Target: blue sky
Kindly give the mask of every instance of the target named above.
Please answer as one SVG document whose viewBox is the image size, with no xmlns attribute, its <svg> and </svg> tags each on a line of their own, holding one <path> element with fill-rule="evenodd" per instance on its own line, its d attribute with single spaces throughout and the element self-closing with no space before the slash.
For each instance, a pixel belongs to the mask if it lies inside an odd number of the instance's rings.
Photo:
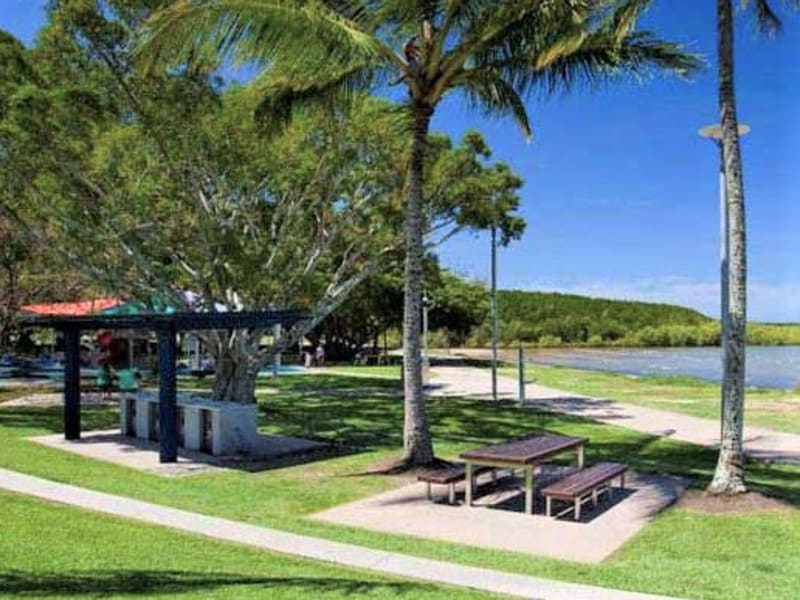
<svg viewBox="0 0 800 600">
<path fill-rule="evenodd" d="M 625 82 L 599 90 L 528 102 L 535 138 L 528 144 L 511 121 L 486 119 L 465 107 L 455 95 L 443 103 L 434 120 L 434 128 L 459 138 L 468 127 L 483 132 L 497 160 L 507 161 L 525 180 L 522 213 L 529 225 L 524 239 L 500 251 L 499 286 L 506 288 L 553 290 L 611 297 L 676 302 L 716 316 L 718 309 L 718 155 L 713 145 L 696 134 L 699 127 L 717 121 L 715 62 L 715 9 L 713 0 L 656 0 L 642 25 L 707 57 L 707 67 L 689 82 L 659 76 L 644 82 Z M 784 34 L 774 39 L 760 37 L 744 13 L 737 19 L 737 96 L 740 119 L 753 129 L 743 141 L 749 244 L 749 309 L 751 320 L 800 322 L 800 194 L 791 183 L 791 167 L 800 161 L 800 71 L 800 15 L 786 14 Z M 488 237 L 464 233 L 439 250 L 443 263 L 464 275 L 488 281 Z M 0 26 L 29 43 L 44 20 L 43 3 L 30 0 L 0 0 Z"/>
</svg>

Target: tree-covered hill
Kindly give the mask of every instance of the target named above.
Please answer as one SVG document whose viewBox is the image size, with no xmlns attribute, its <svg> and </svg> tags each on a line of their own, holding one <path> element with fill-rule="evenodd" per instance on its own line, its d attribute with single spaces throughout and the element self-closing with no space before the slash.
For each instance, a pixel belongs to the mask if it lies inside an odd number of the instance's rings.
<svg viewBox="0 0 800 600">
<path fill-rule="evenodd" d="M 692 309 L 676 305 L 598 298 L 563 293 L 511 290 L 498 290 L 499 340 L 502 345 L 525 344 L 547 346 L 571 345 L 592 346 L 703 346 L 718 345 L 720 338 L 719 321 Z M 759 345 L 800 344 L 800 326 L 750 323 L 748 327 L 748 343 Z M 472 330 L 467 344 L 474 346 L 487 346 L 491 338 L 491 327 L 488 315 L 482 324 Z"/>
<path fill-rule="evenodd" d="M 497 292 L 501 342 L 506 343 L 522 342 L 548 345 L 571 344 L 605 345 L 609 344 L 642 345 L 701 345 L 718 343 L 719 326 L 713 319 L 689 308 L 673 305 L 597 298 L 568 294 L 513 290 L 502 290 Z M 481 343 L 484 335 L 488 333 L 488 322 L 476 334 L 476 342 Z"/>
</svg>

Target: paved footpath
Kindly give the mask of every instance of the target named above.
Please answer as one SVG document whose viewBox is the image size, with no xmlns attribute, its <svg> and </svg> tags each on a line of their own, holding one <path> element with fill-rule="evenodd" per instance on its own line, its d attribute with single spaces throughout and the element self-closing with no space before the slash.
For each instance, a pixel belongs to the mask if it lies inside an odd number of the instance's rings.
<svg viewBox="0 0 800 600">
<path fill-rule="evenodd" d="M 526 384 L 526 405 L 577 416 L 632 429 L 648 434 L 661 436 L 710 447 L 719 446 L 720 426 L 718 421 L 616 402 L 609 399 L 592 398 L 534 384 Z M 491 378 L 489 370 L 472 367 L 434 367 L 430 390 L 431 395 L 466 395 L 487 398 L 491 397 Z M 782 433 L 756 427 L 745 427 L 745 450 L 749 457 L 757 459 L 800 464 L 800 435 Z M 505 398 L 518 399 L 518 381 L 507 377 L 498 377 L 498 396 Z"/>
<path fill-rule="evenodd" d="M 247 524 L 172 508 L 55 482 L 0 468 L 0 488 L 46 500 L 206 536 L 228 542 L 238 543 L 270 551 L 337 564 L 346 567 L 364 569 L 388 575 L 468 588 L 517 597 L 549 600 L 670 600 L 664 597 L 556 581 L 455 564 L 366 548 Z"/>
</svg>

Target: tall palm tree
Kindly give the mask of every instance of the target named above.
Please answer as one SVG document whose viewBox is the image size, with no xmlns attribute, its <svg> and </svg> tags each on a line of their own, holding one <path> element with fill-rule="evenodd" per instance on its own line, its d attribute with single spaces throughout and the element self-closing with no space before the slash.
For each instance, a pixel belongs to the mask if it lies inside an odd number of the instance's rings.
<svg viewBox="0 0 800 600">
<path fill-rule="evenodd" d="M 677 45 L 661 41 L 649 33 L 636 31 L 637 19 L 650 0 L 180 0 L 153 16 L 143 36 L 142 54 L 147 63 L 173 64 L 215 57 L 238 63 L 256 63 L 263 71 L 251 84 L 264 87 L 266 112 L 288 114 L 292 105 L 376 85 L 404 85 L 412 135 L 408 167 L 405 209 L 406 246 L 404 327 L 405 417 L 404 435 L 405 459 L 412 464 L 427 464 L 434 459 L 423 396 L 420 333 L 424 214 L 423 209 L 423 171 L 429 127 L 436 108 L 446 95 L 459 89 L 472 105 L 491 115 L 512 115 L 527 137 L 532 133 L 523 99 L 536 89 L 547 94 L 569 89 L 577 82 L 593 84 L 624 73 L 639 75 L 663 69 L 683 76 L 697 66 L 697 58 L 684 54 Z"/>
<path fill-rule="evenodd" d="M 725 344 L 723 351 L 723 377 L 721 394 L 722 410 L 721 441 L 716 469 L 708 490 L 711 494 L 732 495 L 745 492 L 743 432 L 745 393 L 746 295 L 747 264 L 744 189 L 734 82 L 734 13 L 733 0 L 717 0 L 718 60 L 718 99 L 721 123 L 721 138 L 726 196 L 726 217 L 729 224 L 727 236 L 730 254 L 727 267 L 728 309 L 722 325 L 727 328 L 722 337 Z M 741 8 L 752 8 L 759 26 L 765 33 L 778 33 L 782 23 L 767 0 L 740 0 Z M 800 5 L 799 0 L 787 0 L 787 4 Z"/>
</svg>

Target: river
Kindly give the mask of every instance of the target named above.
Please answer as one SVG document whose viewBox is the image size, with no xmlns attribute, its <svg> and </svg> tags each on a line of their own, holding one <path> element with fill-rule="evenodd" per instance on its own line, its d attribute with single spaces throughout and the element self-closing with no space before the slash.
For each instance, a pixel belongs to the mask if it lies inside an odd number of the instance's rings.
<svg viewBox="0 0 800 600">
<path fill-rule="evenodd" d="M 684 375 L 719 382 L 721 378 L 721 364 L 720 349 L 713 347 L 697 348 L 633 348 L 611 349 L 526 349 L 526 362 L 563 366 L 581 369 L 609 371 L 637 375 Z M 747 349 L 746 380 L 751 386 L 790 389 L 800 385 L 800 346 L 752 346 Z M 507 360 L 516 362 L 516 351 L 504 350 L 501 355 Z M 485 351 L 481 351 L 481 356 L 485 356 Z"/>
</svg>

